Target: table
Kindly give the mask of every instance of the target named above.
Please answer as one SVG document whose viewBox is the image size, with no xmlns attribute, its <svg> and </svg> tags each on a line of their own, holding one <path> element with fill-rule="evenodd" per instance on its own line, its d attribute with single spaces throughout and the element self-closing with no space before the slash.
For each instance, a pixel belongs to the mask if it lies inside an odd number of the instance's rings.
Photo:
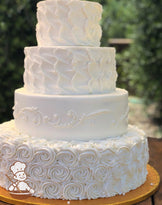
<svg viewBox="0 0 162 205">
<path fill-rule="evenodd" d="M 131 205 L 142 201 L 148 198 L 150 196 L 152 200 L 152 204 L 154 205 L 154 194 L 158 189 L 160 182 L 160 177 L 156 170 L 151 166 L 147 165 L 148 174 L 146 182 L 141 186 L 135 190 L 133 190 L 129 192 L 124 195 L 118 195 L 113 197 L 100 199 L 92 200 L 71 201 L 63 200 L 53 200 L 36 198 L 36 197 L 18 198 L 11 196 L 9 192 L 2 188 L 0 188 L 0 200 L 6 202 L 10 204 L 21 205 L 29 205 L 27 204 L 34 205 L 84 205 Z"/>
</svg>

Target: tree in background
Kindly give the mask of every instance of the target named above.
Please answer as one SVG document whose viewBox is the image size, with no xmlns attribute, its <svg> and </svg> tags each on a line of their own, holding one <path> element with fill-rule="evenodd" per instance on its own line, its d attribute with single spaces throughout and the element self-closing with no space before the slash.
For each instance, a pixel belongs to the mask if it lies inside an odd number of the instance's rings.
<svg viewBox="0 0 162 205">
<path fill-rule="evenodd" d="M 134 29 L 135 31 L 136 21 L 136 16 L 137 14 L 136 9 L 134 5 L 135 0 L 103 0 L 105 1 L 103 7 L 104 8 L 103 13 L 102 23 L 103 35 L 101 41 L 102 39 L 102 46 L 107 46 L 109 45 L 108 40 L 111 38 L 128 38 L 133 39 L 135 36 Z M 130 54 L 128 46 L 127 48 L 119 52 L 117 51 L 116 55 L 117 65 L 118 78 L 117 83 L 117 87 L 121 87 L 127 89 L 130 93 L 131 94 L 135 94 L 135 89 L 130 86 L 129 79 L 129 75 L 130 69 L 129 65 L 130 59 Z"/>
<path fill-rule="evenodd" d="M 102 26 L 103 32 L 102 41 L 102 45 L 104 46 L 108 45 L 108 39 L 111 38 L 134 38 L 134 29 L 135 23 L 136 11 L 134 7 L 132 5 L 135 0 L 105 0 L 105 4 L 103 5 L 104 11 L 103 9 Z"/>
<path fill-rule="evenodd" d="M 102 24 L 102 30 L 103 30 L 101 42 L 102 46 L 108 46 L 108 39 L 111 38 L 133 38 L 134 36 L 135 17 L 136 15 L 135 13 L 136 11 L 133 5 L 134 0 L 89 0 L 91 1 L 95 1 L 101 3 L 103 7 L 103 12 L 101 24 Z"/>
<path fill-rule="evenodd" d="M 23 83 L 22 77 L 24 70 L 24 53 L 23 51 L 25 46 L 37 44 L 35 42 L 35 26 L 36 20 L 35 16 L 36 8 L 36 0 L 5 0 L 0 2 L 0 122 L 8 120 L 12 118 L 12 109 L 14 102 L 13 95 L 15 88 L 22 87 Z"/>
<path fill-rule="evenodd" d="M 137 94 L 145 99 L 146 103 L 155 102 L 157 103 L 158 113 L 159 111 L 159 116 L 162 120 L 162 16 L 161 11 L 162 5 L 162 1 L 154 0 L 155 1 L 149 0 L 144 0 L 138 1 L 136 0 L 134 3 L 137 13 L 135 33 L 135 38 L 134 42 L 131 47 L 129 56 L 130 58 L 130 63 L 125 66 L 130 69 L 129 76 L 129 82 L 130 86 L 135 88 Z"/>
<path fill-rule="evenodd" d="M 143 98 L 147 104 L 156 102 L 157 108 L 160 119 L 162 119 L 162 14 L 161 16 L 162 1 L 154 0 L 140 0 L 142 1 L 132 0 L 129 1 L 125 0 L 105 0 L 102 25 L 103 27 L 103 32 L 102 45 L 106 45 L 108 42 L 108 38 L 129 38 L 133 39 L 134 43 L 129 48 L 125 50 L 121 53 L 117 53 L 118 73 L 119 75 L 117 85 L 118 86 L 128 89 L 130 93 L 135 94 Z"/>
</svg>

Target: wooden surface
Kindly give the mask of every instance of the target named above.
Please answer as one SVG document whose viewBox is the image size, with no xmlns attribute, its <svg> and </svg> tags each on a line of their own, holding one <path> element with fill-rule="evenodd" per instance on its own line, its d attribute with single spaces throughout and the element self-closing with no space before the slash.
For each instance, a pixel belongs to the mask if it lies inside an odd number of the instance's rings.
<svg viewBox="0 0 162 205">
<path fill-rule="evenodd" d="M 158 172 L 159 173 L 161 180 L 162 178 L 162 137 L 161 139 L 149 138 L 148 137 L 149 145 L 149 151 L 150 157 L 149 164 L 155 168 Z M 162 205 L 162 180 L 160 181 L 160 185 L 159 189 L 154 196 L 155 204 L 156 205 Z M 138 205 L 152 205 L 150 198 L 142 202 L 138 203 Z"/>
<path fill-rule="evenodd" d="M 159 175 L 155 169 L 149 165 L 147 167 L 148 171 L 148 174 L 146 182 L 140 187 L 135 190 L 133 190 L 122 196 L 116 195 L 118 196 L 108 198 L 92 200 L 70 201 L 69 202 L 65 200 L 54 200 L 42 199 L 34 197 L 25 197 L 27 198 L 22 197 L 20 201 L 20 197 L 14 198 L 12 197 L 8 191 L 7 191 L 2 188 L 0 188 L 0 200 L 2 200 L 11 204 L 22 205 L 27 204 L 38 205 L 51 205 L 68 205 L 66 204 L 75 205 L 111 205 L 109 204 L 118 205 L 129 205 L 134 204 L 140 201 L 144 200 L 156 192 L 158 188 L 160 181 L 160 179 Z"/>
</svg>

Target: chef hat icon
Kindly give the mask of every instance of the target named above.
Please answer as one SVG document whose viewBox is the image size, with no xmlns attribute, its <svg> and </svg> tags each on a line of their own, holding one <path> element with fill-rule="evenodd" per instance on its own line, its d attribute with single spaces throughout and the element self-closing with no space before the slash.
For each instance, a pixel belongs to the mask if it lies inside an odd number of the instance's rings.
<svg viewBox="0 0 162 205">
<path fill-rule="evenodd" d="M 19 162 L 15 162 L 13 166 L 11 166 L 11 169 L 14 174 L 18 173 L 19 172 L 23 172 L 25 170 L 26 164 L 24 163 Z"/>
</svg>

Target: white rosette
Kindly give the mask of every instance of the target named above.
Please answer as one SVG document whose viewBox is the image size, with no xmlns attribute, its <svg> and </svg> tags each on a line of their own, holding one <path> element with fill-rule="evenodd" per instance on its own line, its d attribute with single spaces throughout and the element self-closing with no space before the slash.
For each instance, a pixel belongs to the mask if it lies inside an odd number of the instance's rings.
<svg viewBox="0 0 162 205">
<path fill-rule="evenodd" d="M 0 145 L 0 154 L 2 158 L 3 156 L 7 159 L 8 159 L 12 158 L 15 154 L 16 153 L 15 149 L 15 145 L 13 144 L 8 143 L 4 142 Z"/>
<path fill-rule="evenodd" d="M 96 168 L 94 172 L 94 177 L 97 181 L 102 182 L 106 181 L 107 179 L 107 178 L 112 176 L 112 174 L 109 168 L 105 166 L 100 166 Z"/>
<path fill-rule="evenodd" d="M 117 153 L 114 151 L 110 149 L 108 149 L 104 151 L 101 153 L 101 163 L 111 167 L 116 166 L 114 165 L 118 164 L 119 159 Z"/>
<path fill-rule="evenodd" d="M 34 155 L 33 162 L 36 163 L 40 164 L 41 165 L 47 166 L 52 164 L 53 163 L 54 163 L 56 155 L 55 150 L 53 149 L 48 148 L 50 147 L 46 147 L 41 148 L 39 150 L 39 148 L 34 151 Z"/>
<path fill-rule="evenodd" d="M 78 183 L 70 183 L 65 185 L 63 191 L 63 198 L 67 200 L 76 200 L 81 199 L 79 200 L 83 199 L 84 195 L 84 189 L 83 185 L 77 182 Z"/>
<path fill-rule="evenodd" d="M 90 199 L 96 199 L 100 197 L 103 197 L 105 193 L 104 192 L 103 187 L 103 183 L 101 187 L 101 183 L 94 183 L 96 182 L 92 183 L 94 182 L 91 183 L 88 185 L 86 190 L 87 194 L 87 198 Z"/>
<path fill-rule="evenodd" d="M 55 182 L 44 182 L 41 187 L 40 189 L 42 190 L 43 194 L 43 198 L 53 199 L 57 199 L 61 198 L 61 193 L 60 184 Z"/>
<path fill-rule="evenodd" d="M 57 163 L 66 167 L 70 167 L 75 166 L 77 165 L 77 161 L 78 157 L 77 158 L 76 153 L 69 149 L 64 149 L 66 150 L 62 150 L 57 153 L 56 157 Z"/>
<path fill-rule="evenodd" d="M 16 154 L 17 160 L 24 162 L 30 162 L 32 160 L 33 156 L 33 151 L 32 147 L 31 147 L 26 144 L 21 144 L 23 145 L 18 145 L 16 149 Z"/>
<path fill-rule="evenodd" d="M 118 164 L 113 167 L 112 168 L 112 178 L 116 179 L 117 180 L 121 180 L 122 176 L 128 173 L 128 167 L 129 166 L 125 165 Z"/>
<path fill-rule="evenodd" d="M 125 146 L 121 147 L 118 151 L 118 156 L 120 165 L 121 164 L 129 164 L 130 160 L 130 151 L 129 147 L 126 147 Z"/>
<path fill-rule="evenodd" d="M 86 149 L 86 151 L 84 151 L 80 154 L 80 158 L 79 162 L 81 166 L 90 167 L 91 167 L 95 166 L 99 159 L 99 157 L 95 150 L 91 149 Z"/>
<path fill-rule="evenodd" d="M 26 167 L 26 172 L 27 176 L 28 176 L 34 179 L 34 181 L 41 180 L 45 179 L 47 177 L 46 173 L 47 171 L 44 167 L 39 165 L 40 164 L 28 164 L 27 169 Z"/>
<path fill-rule="evenodd" d="M 48 179 L 49 177 L 52 181 L 57 182 L 64 182 L 68 181 L 68 180 L 70 176 L 70 170 L 67 168 L 63 166 L 59 165 L 54 165 L 56 166 L 50 167 L 48 168 L 47 173 Z"/>
<path fill-rule="evenodd" d="M 81 183 L 85 183 L 89 181 L 90 181 L 91 177 L 91 170 L 87 167 L 80 167 L 73 169 L 72 171 L 71 169 L 71 174 L 75 182 L 76 181 L 81 182 Z"/>
</svg>

